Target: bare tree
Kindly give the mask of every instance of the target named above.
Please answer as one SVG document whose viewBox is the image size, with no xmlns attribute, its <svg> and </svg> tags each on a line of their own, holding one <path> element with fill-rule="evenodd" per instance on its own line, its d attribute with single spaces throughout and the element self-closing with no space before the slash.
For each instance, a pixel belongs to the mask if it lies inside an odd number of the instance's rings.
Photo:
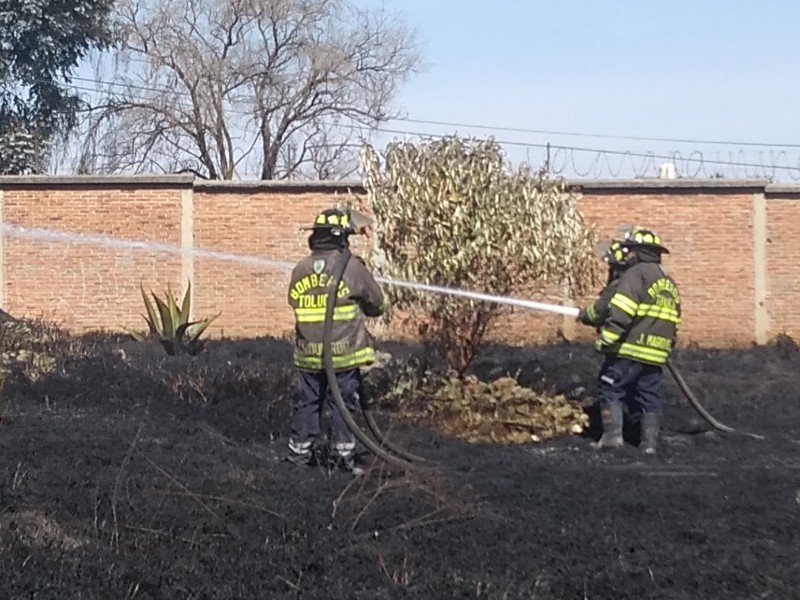
<svg viewBox="0 0 800 600">
<path fill-rule="evenodd" d="M 123 44 L 117 56 L 114 84 L 87 127 L 81 162 L 82 168 L 97 171 L 138 171 L 191 172 L 210 179 L 231 179 L 246 171 L 268 179 L 309 176 L 347 176 L 357 167 L 358 130 L 396 116 L 392 104 L 399 86 L 420 66 L 415 33 L 387 12 L 360 9 L 346 0 L 122 0 L 117 7 L 117 23 Z"/>
</svg>

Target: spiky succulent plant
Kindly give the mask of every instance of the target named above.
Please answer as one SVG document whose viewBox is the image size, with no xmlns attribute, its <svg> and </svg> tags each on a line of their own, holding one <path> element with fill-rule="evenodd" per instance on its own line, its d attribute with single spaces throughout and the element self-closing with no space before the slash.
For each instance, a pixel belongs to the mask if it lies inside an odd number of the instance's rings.
<svg viewBox="0 0 800 600">
<path fill-rule="evenodd" d="M 190 281 L 180 303 L 169 287 L 165 295 L 165 299 L 161 299 L 151 290 L 153 302 L 151 302 L 142 284 L 140 288 L 147 315 L 142 315 L 148 326 L 148 331 L 143 333 L 134 331 L 129 332 L 136 340 L 143 341 L 149 338 L 158 340 L 170 356 L 182 353 L 196 354 L 202 350 L 203 343 L 198 339 L 219 314 L 196 321 L 190 321 L 191 305 L 191 283 Z"/>
</svg>

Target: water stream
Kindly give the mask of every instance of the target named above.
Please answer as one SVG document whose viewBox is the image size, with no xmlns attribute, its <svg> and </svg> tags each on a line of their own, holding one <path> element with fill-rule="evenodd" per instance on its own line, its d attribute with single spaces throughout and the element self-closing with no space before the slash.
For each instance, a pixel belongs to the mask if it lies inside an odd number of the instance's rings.
<svg viewBox="0 0 800 600">
<path fill-rule="evenodd" d="M 1 223 L 0 230 L 4 236 L 50 243 L 56 243 L 75 246 L 88 245 L 121 250 L 169 254 L 190 255 L 198 257 L 252 266 L 269 267 L 287 271 L 291 271 L 295 263 L 256 256 L 154 242 L 127 240 L 102 234 L 90 234 L 60 231 L 37 227 L 25 227 L 8 223 Z M 408 288 L 429 293 L 442 294 L 548 312 L 570 316 L 577 316 L 578 312 L 577 308 L 473 291 L 452 287 L 409 281 L 378 275 L 375 280 L 385 285 Z"/>
</svg>

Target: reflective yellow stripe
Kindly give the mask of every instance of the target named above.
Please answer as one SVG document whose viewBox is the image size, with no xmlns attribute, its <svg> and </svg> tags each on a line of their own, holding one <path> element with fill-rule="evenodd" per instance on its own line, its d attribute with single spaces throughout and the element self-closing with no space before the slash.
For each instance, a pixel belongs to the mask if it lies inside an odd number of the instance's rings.
<svg viewBox="0 0 800 600">
<path fill-rule="evenodd" d="M 600 336 L 606 343 L 612 344 L 616 342 L 620 339 L 621 335 L 618 333 L 603 328 L 600 332 Z"/>
<path fill-rule="evenodd" d="M 587 307 L 586 312 L 586 317 L 587 317 L 589 321 L 593 322 L 597 320 L 598 316 L 594 305 L 591 305 Z"/>
<path fill-rule="evenodd" d="M 333 356 L 333 367 L 338 369 L 352 367 L 372 362 L 375 360 L 375 353 L 373 348 L 367 347 L 352 353 L 338 356 Z M 321 356 L 308 356 L 297 353 L 294 354 L 294 363 L 296 367 L 319 370 L 324 370 L 324 365 L 323 360 Z"/>
<path fill-rule="evenodd" d="M 326 307 L 320 307 L 318 308 L 294 309 L 295 318 L 298 323 L 314 323 L 325 322 Z M 333 320 L 338 321 L 351 320 L 356 318 L 360 312 L 360 308 L 356 305 L 349 305 L 334 308 Z"/>
<path fill-rule="evenodd" d="M 349 216 L 346 214 L 338 215 L 334 213 L 327 215 L 320 213 L 316 219 L 316 224 L 323 225 L 327 224 L 330 225 L 337 225 L 342 227 L 346 227 L 349 223 Z"/>
<path fill-rule="evenodd" d="M 658 364 L 665 364 L 669 356 L 669 352 L 632 343 L 625 342 L 620 345 L 618 352 L 619 355 Z"/>
<path fill-rule="evenodd" d="M 680 323 L 680 318 L 678 312 L 674 309 L 666 307 L 660 307 L 656 305 L 644 304 L 640 304 L 636 312 L 636 316 L 644 316 L 666 321 L 677 324 Z"/>
<path fill-rule="evenodd" d="M 620 293 L 616 293 L 611 299 L 610 304 L 617 307 L 630 316 L 636 316 L 638 305 L 635 301 Z"/>
</svg>

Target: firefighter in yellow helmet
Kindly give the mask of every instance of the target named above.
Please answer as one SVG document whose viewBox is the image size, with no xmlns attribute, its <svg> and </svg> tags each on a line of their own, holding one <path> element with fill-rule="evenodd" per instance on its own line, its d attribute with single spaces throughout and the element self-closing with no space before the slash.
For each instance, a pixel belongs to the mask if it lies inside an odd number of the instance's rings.
<svg viewBox="0 0 800 600">
<path fill-rule="evenodd" d="M 333 208 L 325 210 L 316 216 L 308 241 L 311 254 L 300 260 L 293 269 L 288 291 L 288 301 L 295 315 L 295 337 L 294 364 L 299 373 L 293 396 L 288 460 L 299 465 L 312 465 L 314 461 L 314 444 L 320 432 L 323 405 L 327 399 L 331 412 L 331 439 L 333 453 L 345 470 L 358 474 L 362 471 L 355 463 L 356 439 L 347 427 L 330 394 L 323 359 L 322 344 L 328 291 L 333 282 L 332 272 L 349 243 L 348 239 L 357 229 L 349 212 Z M 337 382 L 346 405 L 352 412 L 364 393 L 360 368 L 375 361 L 375 355 L 365 318 L 382 316 L 387 307 L 387 301 L 381 289 L 361 258 L 353 254 L 344 272 L 334 311 L 331 347 Z"/>
<path fill-rule="evenodd" d="M 622 245 L 622 241 L 616 239 L 604 244 L 598 244 L 597 254 L 608 266 L 608 276 L 606 285 L 595 302 L 579 311 L 578 321 L 586 325 L 597 327 L 601 325 L 607 316 L 609 307 L 609 303 L 616 290 L 617 281 L 627 267 L 630 249 Z"/>
<path fill-rule="evenodd" d="M 599 376 L 599 396 L 603 433 L 596 446 L 600 448 L 614 448 L 623 446 L 623 403 L 627 406 L 632 417 L 640 423 L 640 446 L 646 454 L 655 454 L 663 404 L 662 370 L 673 349 L 681 319 L 681 302 L 677 285 L 661 265 L 661 256 L 669 251 L 661 243 L 660 237 L 650 230 L 636 227 L 629 230 L 613 252 L 623 263 L 616 278 L 612 277 L 597 302 L 580 313 L 579 318 L 582 322 L 596 326 L 599 333 L 595 346 L 605 357 Z"/>
</svg>

